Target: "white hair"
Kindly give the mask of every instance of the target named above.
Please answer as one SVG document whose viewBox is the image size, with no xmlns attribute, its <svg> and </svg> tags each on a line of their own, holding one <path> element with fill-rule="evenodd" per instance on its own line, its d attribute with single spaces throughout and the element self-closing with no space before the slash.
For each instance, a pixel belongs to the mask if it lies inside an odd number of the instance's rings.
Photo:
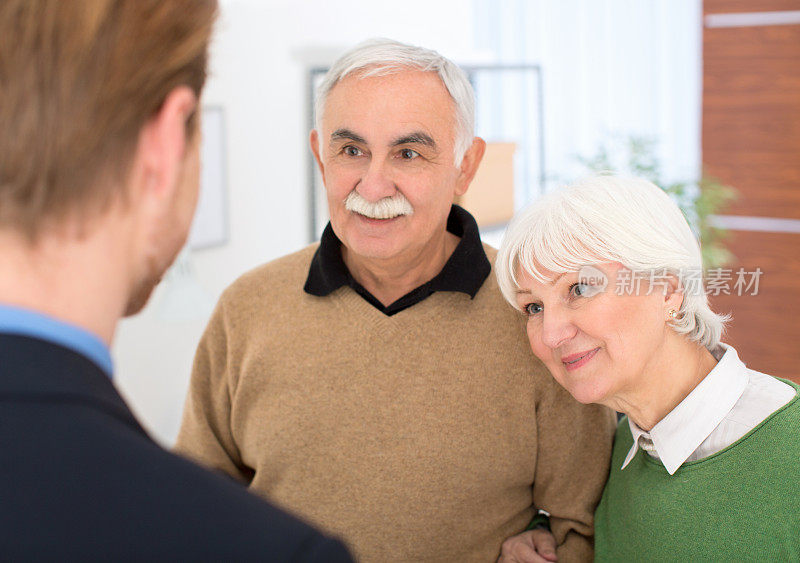
<svg viewBox="0 0 800 563">
<path fill-rule="evenodd" d="M 558 274 L 577 271 L 583 266 L 605 262 L 618 262 L 636 274 L 662 272 L 677 277 L 683 292 L 683 301 L 677 316 L 670 324 L 675 331 L 712 350 L 719 344 L 728 317 L 711 312 L 702 283 L 702 262 L 699 244 L 678 206 L 664 191 L 644 179 L 599 174 L 545 195 L 515 217 L 506 231 L 496 260 L 496 273 L 500 287 L 507 301 L 519 309 L 514 293 L 519 287 L 517 277 L 521 270 L 542 283 L 552 281 L 543 274 L 543 270 Z"/>
<path fill-rule="evenodd" d="M 342 55 L 332 66 L 317 89 L 315 104 L 315 128 L 321 132 L 321 124 L 325 106 L 329 94 L 337 83 L 355 72 L 362 78 L 387 75 L 411 69 L 437 73 L 453 100 L 455 108 L 455 125 L 454 154 L 456 166 L 460 164 L 464 155 L 471 145 L 474 137 L 474 95 L 472 87 L 464 71 L 453 62 L 432 50 L 406 44 L 388 39 L 370 39 L 359 44 Z"/>
</svg>

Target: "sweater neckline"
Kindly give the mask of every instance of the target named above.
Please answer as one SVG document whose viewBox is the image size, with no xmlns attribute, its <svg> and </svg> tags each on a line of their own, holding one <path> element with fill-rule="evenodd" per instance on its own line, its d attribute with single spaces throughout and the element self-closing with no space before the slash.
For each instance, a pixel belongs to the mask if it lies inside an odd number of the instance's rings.
<svg viewBox="0 0 800 563">
<path fill-rule="evenodd" d="M 782 416 L 784 412 L 796 408 L 800 409 L 800 386 L 792 381 L 781 378 L 776 378 L 792 387 L 795 391 L 795 396 L 787 403 L 772 413 L 738 440 L 732 444 L 713 454 L 704 458 L 694 461 L 684 462 L 676 471 L 673 475 L 669 475 L 666 469 L 660 461 L 651 457 L 647 453 L 640 449 L 636 456 L 644 455 L 643 462 L 656 469 L 660 469 L 669 476 L 674 478 L 680 473 L 684 471 L 691 471 L 699 468 L 704 464 L 712 463 L 728 455 L 734 450 L 746 442 L 750 438 L 764 428 L 769 425 L 776 419 Z"/>
<path fill-rule="evenodd" d="M 475 219 L 465 210 L 454 204 L 448 217 L 446 230 L 459 238 L 459 242 L 438 274 L 388 305 L 382 303 L 360 283 L 354 279 L 344 262 L 341 252 L 342 244 L 334 232 L 330 223 L 326 227 L 310 263 L 308 274 L 304 287 L 306 293 L 317 296 L 326 296 L 343 286 L 350 286 L 365 300 L 388 317 L 394 315 L 423 301 L 436 292 L 463 292 L 473 299 L 491 273 L 491 265 L 480 237 L 480 233 Z"/>
<path fill-rule="evenodd" d="M 369 323 L 375 329 L 386 333 L 401 334 L 406 333 L 406 328 L 411 321 L 416 325 L 429 321 L 441 312 L 443 304 L 446 308 L 446 302 L 459 296 L 465 299 L 471 299 L 468 295 L 455 292 L 436 292 L 426 299 L 409 308 L 388 316 L 373 306 L 359 295 L 350 286 L 342 286 L 331 295 L 342 312 L 349 315 L 355 311 L 358 317 L 363 319 L 365 323 Z"/>
</svg>

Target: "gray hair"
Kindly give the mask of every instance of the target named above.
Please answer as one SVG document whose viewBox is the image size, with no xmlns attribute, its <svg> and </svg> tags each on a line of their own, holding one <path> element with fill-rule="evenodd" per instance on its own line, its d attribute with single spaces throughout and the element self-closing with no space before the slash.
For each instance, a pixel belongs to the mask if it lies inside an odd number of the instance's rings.
<svg viewBox="0 0 800 563">
<path fill-rule="evenodd" d="M 503 295 L 514 307 L 519 308 L 514 294 L 519 287 L 517 277 L 521 269 L 540 282 L 550 281 L 542 270 L 558 274 L 577 271 L 584 266 L 601 262 L 619 262 L 636 274 L 662 272 L 677 277 L 683 292 L 683 301 L 677 316 L 670 324 L 675 331 L 712 350 L 718 345 L 729 317 L 716 314 L 710 309 L 701 276 L 702 262 L 699 244 L 678 206 L 663 190 L 643 179 L 602 175 L 591 177 L 545 195 L 515 217 L 506 231 L 496 260 L 496 273 Z"/>
<path fill-rule="evenodd" d="M 405 70 L 416 69 L 426 72 L 436 72 L 454 101 L 456 129 L 454 143 L 454 153 L 456 166 L 460 164 L 463 156 L 471 145 L 474 137 L 474 95 L 472 87 L 464 71 L 453 62 L 432 50 L 406 44 L 388 39 L 370 39 L 359 44 L 339 57 L 327 73 L 317 90 L 315 105 L 315 128 L 321 132 L 322 117 L 328 95 L 337 83 L 351 74 L 358 72 L 363 77 L 388 75 Z"/>
</svg>

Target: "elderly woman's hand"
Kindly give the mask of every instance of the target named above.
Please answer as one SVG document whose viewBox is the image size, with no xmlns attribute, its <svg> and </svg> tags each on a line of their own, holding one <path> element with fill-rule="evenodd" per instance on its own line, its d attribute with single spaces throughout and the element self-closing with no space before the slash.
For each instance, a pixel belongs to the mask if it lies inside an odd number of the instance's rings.
<svg viewBox="0 0 800 563">
<path fill-rule="evenodd" d="M 556 540 L 549 530 L 541 528 L 524 532 L 509 538 L 502 544 L 501 553 L 497 563 L 544 563 L 557 561 L 556 550 Z"/>
</svg>

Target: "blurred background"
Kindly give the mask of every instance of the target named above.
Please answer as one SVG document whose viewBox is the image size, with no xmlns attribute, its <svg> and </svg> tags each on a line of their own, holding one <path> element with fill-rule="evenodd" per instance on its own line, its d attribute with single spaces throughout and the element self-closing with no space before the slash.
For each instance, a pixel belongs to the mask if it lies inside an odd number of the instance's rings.
<svg viewBox="0 0 800 563">
<path fill-rule="evenodd" d="M 308 145 L 313 85 L 341 52 L 369 37 L 387 37 L 435 49 L 465 67 L 477 92 L 477 131 L 490 145 L 476 181 L 461 203 L 477 216 L 484 240 L 497 246 L 509 216 L 544 192 L 595 170 L 613 170 L 647 176 L 676 197 L 703 241 L 704 253 L 712 279 L 712 307 L 734 315 L 728 338 L 751 368 L 800 381 L 800 332 L 794 320 L 800 315 L 800 82 L 800 0 L 440 0 L 347 4 L 316 0 L 221 0 L 221 17 L 212 50 L 211 73 L 204 96 L 203 173 L 200 204 L 190 241 L 142 314 L 120 324 L 113 351 L 118 385 L 152 436 L 169 447 L 178 431 L 195 348 L 222 290 L 246 270 L 314 242 L 327 220 L 321 183 L 314 170 Z"/>
</svg>

